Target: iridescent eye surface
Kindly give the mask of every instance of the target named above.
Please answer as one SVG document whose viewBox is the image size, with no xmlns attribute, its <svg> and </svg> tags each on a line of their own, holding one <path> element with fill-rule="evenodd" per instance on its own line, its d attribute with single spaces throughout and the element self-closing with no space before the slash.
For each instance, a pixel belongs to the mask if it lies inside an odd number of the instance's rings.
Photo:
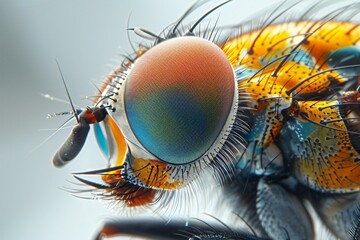
<svg viewBox="0 0 360 240">
<path fill-rule="evenodd" d="M 138 140 L 147 150 L 161 160 L 174 164 L 184 164 L 198 159 L 208 151 L 217 139 L 227 120 L 234 103 L 235 85 L 234 71 L 226 56 L 218 46 L 206 40 L 195 37 L 180 37 L 168 40 L 153 47 L 136 61 L 126 80 L 124 96 L 125 110 L 130 127 Z"/>
</svg>

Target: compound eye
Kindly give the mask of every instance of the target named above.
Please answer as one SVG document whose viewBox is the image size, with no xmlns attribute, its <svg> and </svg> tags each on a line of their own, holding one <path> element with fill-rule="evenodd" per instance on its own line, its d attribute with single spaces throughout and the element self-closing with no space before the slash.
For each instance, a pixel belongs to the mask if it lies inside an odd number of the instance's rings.
<svg viewBox="0 0 360 240">
<path fill-rule="evenodd" d="M 227 57 L 219 47 L 209 41 L 195 37 L 180 37 L 165 41 L 153 47 L 136 61 L 126 80 L 124 99 L 126 115 L 131 129 L 137 139 L 148 151 L 159 159 L 172 164 L 185 164 L 198 159 L 215 147 L 232 110 L 235 104 L 234 97 L 237 91 L 233 69 Z"/>
</svg>

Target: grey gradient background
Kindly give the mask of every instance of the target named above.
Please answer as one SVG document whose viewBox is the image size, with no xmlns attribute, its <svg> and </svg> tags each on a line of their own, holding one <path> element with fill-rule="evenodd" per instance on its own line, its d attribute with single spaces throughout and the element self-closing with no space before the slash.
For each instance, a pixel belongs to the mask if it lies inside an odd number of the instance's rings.
<svg viewBox="0 0 360 240">
<path fill-rule="evenodd" d="M 71 185 L 66 181 L 73 181 L 71 173 L 104 166 L 105 160 L 99 151 L 91 133 L 81 154 L 70 164 L 62 169 L 55 169 L 51 163 L 51 157 L 69 133 L 70 129 L 61 130 L 56 135 L 36 149 L 53 131 L 41 131 L 41 129 L 53 129 L 58 127 L 68 118 L 60 117 L 47 120 L 46 114 L 70 110 L 67 104 L 51 101 L 41 97 L 40 93 L 48 93 L 55 97 L 66 98 L 55 60 L 59 61 L 74 102 L 83 108 L 91 103 L 83 97 L 97 93 L 91 82 L 98 83 L 121 59 L 120 54 L 132 53 L 126 35 L 127 21 L 131 12 L 130 26 L 140 26 L 151 30 L 156 33 L 176 19 L 193 1 L 187 0 L 176 1 L 160 0 L 127 1 L 115 0 L 0 0 L 0 96 L 2 104 L 0 118 L 0 159 L 1 163 L 0 178 L 1 182 L 0 213 L 0 239 L 90 239 L 104 217 L 115 215 L 106 205 L 97 201 L 79 199 L 58 188 Z M 248 18 L 262 8 L 275 2 L 263 0 L 238 0 L 228 4 L 210 18 L 215 19 L 220 14 L 220 24 L 235 23 Z M 218 1 L 211 1 L 192 16 L 189 20 L 215 5 Z"/>
</svg>

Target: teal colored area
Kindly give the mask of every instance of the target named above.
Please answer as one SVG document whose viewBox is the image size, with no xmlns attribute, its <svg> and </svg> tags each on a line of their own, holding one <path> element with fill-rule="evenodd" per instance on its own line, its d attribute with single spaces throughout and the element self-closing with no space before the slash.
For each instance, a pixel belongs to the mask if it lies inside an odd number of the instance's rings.
<svg viewBox="0 0 360 240">
<path fill-rule="evenodd" d="M 240 66 L 239 68 L 235 69 L 236 80 L 239 82 L 241 82 L 254 76 L 259 70 L 251 69 L 250 69 L 245 66 Z"/>
<path fill-rule="evenodd" d="M 316 129 L 320 127 L 318 126 L 317 126 L 310 122 L 305 122 L 295 119 L 289 119 L 283 127 L 281 131 L 281 135 L 282 135 L 284 139 L 295 139 L 299 141 L 305 141 L 308 137 L 312 137 L 316 133 Z"/>
<path fill-rule="evenodd" d="M 99 123 L 96 123 L 92 126 L 94 126 L 94 129 L 97 142 L 100 148 L 104 155 L 108 158 L 110 157 L 109 154 L 109 147 L 107 139 L 104 134 Z"/>
<path fill-rule="evenodd" d="M 297 120 L 296 119 L 296 123 L 294 131 L 298 133 L 300 135 L 301 141 L 303 141 L 307 139 L 308 137 L 312 137 L 314 135 L 317 128 L 324 128 L 319 126 L 314 125 L 314 123 L 309 122 L 305 122 Z M 301 132 L 301 136 L 300 134 Z"/>
<path fill-rule="evenodd" d="M 239 159 L 237 167 L 240 169 L 244 169 L 249 166 L 253 164 L 254 158 L 254 156 L 260 156 L 263 150 L 263 146 L 257 142 L 261 142 L 261 140 L 263 136 L 266 129 L 266 123 L 265 118 L 266 114 L 266 110 L 262 110 L 264 111 L 258 113 L 255 115 L 249 113 L 248 115 L 249 119 L 253 119 L 252 120 L 249 124 L 251 131 L 250 131 L 244 136 L 245 142 L 249 143 L 247 147 L 248 150 L 243 154 L 242 154 L 240 159 Z M 251 170 L 255 170 L 255 166 L 254 168 Z"/>
<path fill-rule="evenodd" d="M 297 49 L 291 56 L 290 60 L 293 60 L 291 61 L 302 63 L 310 68 L 314 68 L 315 66 L 314 58 L 313 56 L 302 49 Z"/>
<path fill-rule="evenodd" d="M 358 47 L 352 46 L 350 47 L 345 47 L 331 52 L 328 57 L 327 62 L 331 68 L 339 68 L 341 69 L 336 70 L 342 74 L 342 75 L 346 77 L 350 77 L 359 76 L 360 74 L 360 61 L 360 50 Z"/>
<path fill-rule="evenodd" d="M 266 129 L 266 114 L 267 112 L 265 108 L 263 111 L 258 113 L 258 114 L 251 117 L 254 118 L 254 119 L 251 125 L 251 131 L 246 135 L 245 140 L 248 142 L 250 142 L 261 139 Z"/>
<path fill-rule="evenodd" d="M 215 101 L 202 101 L 198 98 L 196 98 L 187 91 L 180 89 L 156 91 L 146 94 L 135 100 L 126 98 L 125 104 L 127 117 L 131 128 L 138 140 L 147 150 L 160 159 L 175 164 L 183 164 L 195 160 L 204 154 L 214 142 L 218 136 L 225 122 L 227 116 L 219 116 L 221 112 L 221 105 Z"/>
<path fill-rule="evenodd" d="M 279 135 L 279 141 L 283 154 L 286 159 L 296 159 L 301 157 L 304 153 L 299 151 L 304 151 L 303 147 L 299 147 L 303 142 L 307 141 L 308 137 L 313 137 L 316 132 L 316 128 L 320 128 L 312 123 L 300 121 L 296 119 L 289 119 L 283 127 Z"/>
<path fill-rule="evenodd" d="M 299 63 L 302 63 L 312 69 L 315 65 L 315 61 L 313 56 L 304 50 L 300 48 L 299 48 L 292 52 L 288 58 L 288 61 Z M 260 62 L 264 67 L 268 65 L 273 65 L 273 64 L 277 65 L 285 58 L 284 51 L 285 50 L 280 50 L 272 54 L 270 54 L 263 57 Z"/>
</svg>

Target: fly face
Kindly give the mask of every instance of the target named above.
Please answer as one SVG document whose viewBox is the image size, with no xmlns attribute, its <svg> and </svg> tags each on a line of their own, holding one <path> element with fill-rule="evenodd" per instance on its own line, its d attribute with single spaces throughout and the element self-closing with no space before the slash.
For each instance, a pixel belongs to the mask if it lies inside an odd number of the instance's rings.
<svg viewBox="0 0 360 240">
<path fill-rule="evenodd" d="M 223 193 L 220 205 L 230 199 L 233 212 L 247 223 L 252 233 L 244 233 L 243 229 L 234 231 L 219 220 L 213 225 L 203 222 L 190 224 L 175 220 L 171 222 L 153 221 L 150 228 L 137 229 L 141 219 L 131 223 L 122 221 L 107 222 L 101 230 L 99 237 L 125 233 L 176 239 L 222 239 L 309 239 L 315 238 L 314 224 L 316 220 L 305 205 L 305 201 L 309 202 L 329 230 L 338 237 L 358 239 L 360 174 L 359 176 L 359 96 L 360 74 L 359 25 L 349 21 L 337 20 L 338 15 L 347 13 L 352 16 L 352 8 L 360 9 L 360 4 L 351 4 L 329 13 L 319 20 L 301 18 L 274 24 L 276 20 L 297 4 L 273 10 L 260 27 L 246 31 L 246 24 L 228 28 L 211 28 L 195 34 L 194 30 L 205 17 L 227 1 L 208 11 L 187 29 L 179 30 L 182 20 L 196 8 L 196 4 L 190 7 L 182 17 L 159 36 L 141 28 L 132 29 L 137 35 L 154 40 L 151 46 L 140 46 L 133 57 L 127 58 L 106 80 L 101 90 L 101 95 L 93 106 L 77 115 L 78 122 L 68 139 L 55 156 L 54 165 L 62 165 L 75 157 L 84 143 L 91 123 L 93 124 L 98 144 L 109 162 L 107 168 L 80 173 L 75 176 L 78 180 L 97 189 L 101 196 L 129 208 L 151 205 L 160 201 L 164 193 L 174 192 L 189 185 L 200 176 L 203 169 L 210 169 L 219 180 L 226 184 L 220 186 Z M 83 179 L 80 175 L 101 175 L 103 183 L 97 183 Z M 230 30 L 234 32 L 224 37 L 215 37 L 217 30 Z M 318 6 L 314 3 L 303 16 L 310 14 Z M 188 226 L 194 228 L 187 233 Z M 186 231 L 184 235 L 175 234 Z"/>
<path fill-rule="evenodd" d="M 239 125 L 239 115 L 238 106 L 239 96 L 237 82 L 233 68 L 224 51 L 210 40 L 195 36 L 191 31 L 197 23 L 186 32 L 176 32 L 176 26 L 163 38 L 157 37 L 153 46 L 139 49 L 134 59 L 128 59 L 106 79 L 101 95 L 93 108 L 96 112 L 105 112 L 98 121 L 89 121 L 87 116 L 80 114 L 78 124 L 59 151 L 70 160 L 74 158 L 84 143 L 90 124 L 94 124 L 96 137 L 102 151 L 109 161 L 108 168 L 82 174 L 102 174 L 103 185 L 91 182 L 77 176 L 77 179 L 102 191 L 106 197 L 113 197 L 129 207 L 146 205 L 157 201 L 156 195 L 163 190 L 174 190 L 182 188 L 199 176 L 204 168 L 212 167 L 220 180 L 231 171 L 232 160 L 242 147 L 241 133 L 234 134 L 232 129 L 236 126 L 238 131 L 243 131 L 243 127 Z M 54 158 L 55 165 L 59 166 L 59 156 L 58 152 Z M 143 33 L 151 34 L 144 30 L 137 29 Z"/>
<path fill-rule="evenodd" d="M 238 93 L 233 69 L 224 53 L 219 47 L 207 40 L 192 36 L 184 36 L 163 41 L 149 49 L 115 76 L 105 91 L 101 104 L 110 109 L 109 114 L 120 130 L 125 140 L 127 157 L 124 163 L 128 167 L 124 170 L 133 184 L 158 189 L 177 189 L 196 177 L 198 171 L 216 160 L 216 156 L 225 143 L 235 119 L 237 111 Z M 116 165 L 122 165 L 121 161 Z"/>
</svg>

